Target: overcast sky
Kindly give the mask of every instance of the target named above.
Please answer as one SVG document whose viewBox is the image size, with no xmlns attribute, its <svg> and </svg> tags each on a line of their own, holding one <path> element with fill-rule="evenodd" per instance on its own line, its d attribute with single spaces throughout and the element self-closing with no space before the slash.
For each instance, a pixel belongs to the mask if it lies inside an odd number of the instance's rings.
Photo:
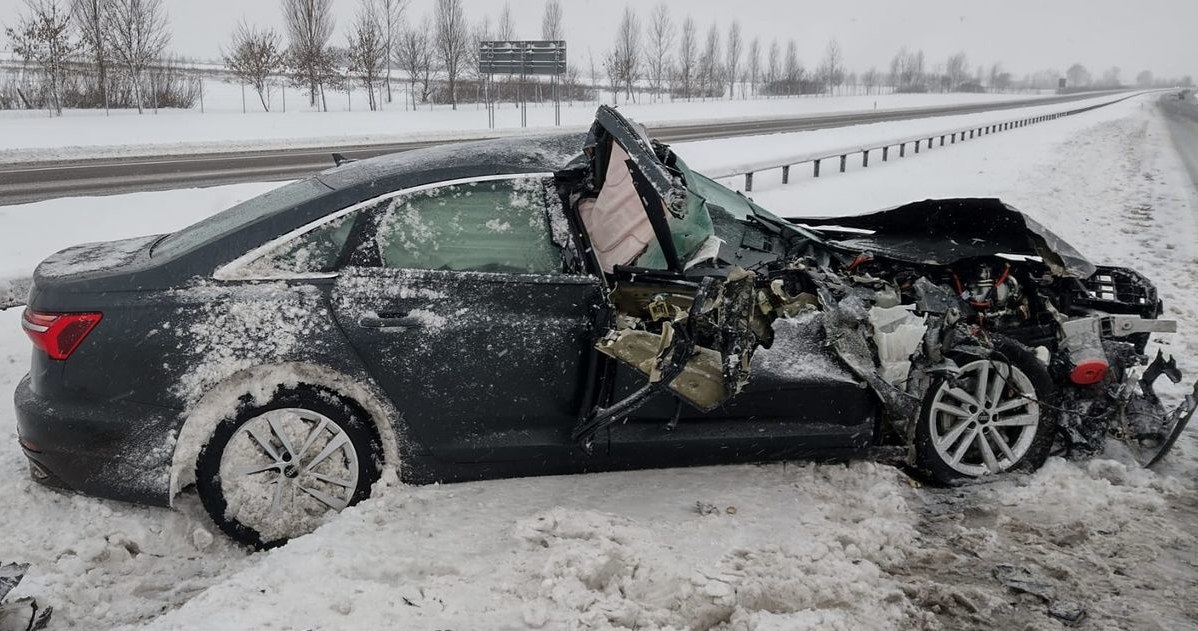
<svg viewBox="0 0 1198 631">
<path fill-rule="evenodd" d="M 801 0 L 666 0 L 679 23 L 686 13 L 697 19 L 701 32 L 718 20 L 723 31 L 732 19 L 739 19 L 748 39 L 758 35 L 763 40 L 796 38 L 805 67 L 814 67 L 829 38 L 839 39 L 850 69 L 886 68 L 893 53 L 902 45 L 925 51 L 931 68 L 954 52 L 965 51 L 972 66 L 1000 62 L 1016 76 L 1048 68 L 1062 70 L 1079 60 L 1097 77 L 1107 67 L 1118 65 L 1126 82 L 1142 69 L 1150 69 L 1159 76 L 1198 75 L 1198 0 Z M 171 18 L 175 52 L 188 57 L 215 58 L 238 20 L 280 27 L 278 0 L 165 0 Z M 585 66 L 588 50 L 598 58 L 607 47 L 626 2 L 619 0 L 563 0 L 565 29 L 571 60 Z M 539 38 L 543 0 L 510 0 L 520 37 Z M 333 0 L 338 20 L 337 44 L 344 44 L 344 32 L 361 0 Z M 489 13 L 493 23 L 502 6 L 502 0 L 463 0 L 473 21 Z M 25 0 L 0 0 L 0 22 L 11 25 Z M 432 12 L 433 0 L 411 0 L 407 15 L 417 19 Z M 653 1 L 633 1 L 645 22 Z"/>
</svg>

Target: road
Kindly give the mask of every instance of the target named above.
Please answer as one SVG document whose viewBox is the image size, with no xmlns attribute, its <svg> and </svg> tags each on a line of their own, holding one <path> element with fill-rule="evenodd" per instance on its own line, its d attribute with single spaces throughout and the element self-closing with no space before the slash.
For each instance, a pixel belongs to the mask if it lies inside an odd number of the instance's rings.
<svg viewBox="0 0 1198 631">
<path fill-rule="evenodd" d="M 366 145 L 328 146 L 302 149 L 177 155 L 0 165 L 0 205 L 18 204 L 65 196 L 101 195 L 249 182 L 293 179 L 309 175 L 331 166 L 331 153 L 338 152 L 350 158 L 363 158 L 440 144 L 445 141 L 427 140 Z M 1089 92 L 1038 99 L 1031 103 L 1026 100 L 785 118 L 763 119 L 656 127 L 650 130 L 653 136 L 665 142 L 672 142 L 823 129 L 860 124 L 1004 110 L 1035 105 L 1050 105 L 1092 98 L 1103 93 Z"/>
<path fill-rule="evenodd" d="M 1198 103 L 1194 92 L 1189 92 L 1186 99 L 1179 99 L 1176 93 L 1165 94 L 1161 99 L 1160 104 L 1166 115 L 1174 144 L 1186 165 L 1196 188 L 1198 188 Z"/>
</svg>

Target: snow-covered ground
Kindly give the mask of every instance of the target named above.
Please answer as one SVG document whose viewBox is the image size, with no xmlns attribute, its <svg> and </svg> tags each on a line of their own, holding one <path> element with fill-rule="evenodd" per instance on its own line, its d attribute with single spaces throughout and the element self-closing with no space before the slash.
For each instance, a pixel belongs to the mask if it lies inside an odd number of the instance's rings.
<svg viewBox="0 0 1198 631">
<path fill-rule="evenodd" d="M 520 132 L 520 114 L 510 103 L 497 107 L 496 130 L 488 129 L 487 112 L 474 104 L 463 104 L 456 112 L 443 106 L 433 110 L 405 111 L 399 103 L 381 112 L 359 111 L 243 113 L 225 110 L 202 114 L 194 110 L 160 110 L 160 114 L 137 115 L 135 111 L 115 111 L 108 117 L 101 111 L 69 111 L 61 118 L 49 118 L 45 112 L 21 111 L 0 112 L 0 163 L 139 155 L 151 155 L 410 141 L 432 138 L 461 139 Z M 1017 100 L 1035 101 L 1041 95 L 979 94 L 960 93 L 754 99 L 625 104 L 620 109 L 645 124 L 658 125 L 692 121 L 794 116 Z M 561 110 L 562 126 L 583 128 L 593 120 L 594 102 L 564 103 Z M 529 106 L 528 127 L 544 129 L 555 124 L 552 105 Z M 221 91 L 237 87 L 216 83 Z"/>
<path fill-rule="evenodd" d="M 1052 590 L 1056 608 L 1083 607 L 1091 629 L 1177 629 L 1198 627 L 1198 449 L 1189 432 L 1166 467 L 1156 473 L 1135 469 L 1117 446 L 1090 463 L 1053 460 L 1040 472 L 952 490 L 923 488 L 894 467 L 867 463 L 740 466 L 524 479 L 415 488 L 395 486 L 282 549 L 250 555 L 215 535 L 194 499 L 173 512 L 59 494 L 29 483 L 15 439 L 11 407 L 0 406 L 0 560 L 31 562 L 33 569 L 17 591 L 56 606 L 56 623 L 65 628 L 486 629 L 1052 629 L 1063 628 L 1038 598 L 1009 591 L 994 574 L 1013 571 Z M 753 197 L 784 215 L 849 214 L 930 196 L 998 195 L 1040 219 L 1097 261 L 1132 265 L 1152 277 L 1182 331 L 1169 346 L 1190 374 L 1198 374 L 1198 298 L 1189 287 L 1198 276 L 1198 199 L 1151 98 L 1141 98 L 1085 114 L 816 180 L 795 176 L 787 187 L 762 176 Z M 240 186 L 93 199 L 56 200 L 0 210 L 0 271 L 26 269 L 51 249 L 76 241 L 154 232 L 185 223 L 271 185 Z M 27 366 L 29 349 L 13 311 L 0 313 L 0 393 L 9 393 Z M 696 165 L 712 167 L 743 156 L 743 140 L 679 144 L 677 151 Z M 54 231 L 38 224 L 53 217 Z"/>
</svg>

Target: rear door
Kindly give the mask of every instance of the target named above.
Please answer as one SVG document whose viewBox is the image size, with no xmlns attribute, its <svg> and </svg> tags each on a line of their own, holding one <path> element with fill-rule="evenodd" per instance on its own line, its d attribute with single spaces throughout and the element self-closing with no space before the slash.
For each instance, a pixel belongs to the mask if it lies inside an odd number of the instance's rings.
<svg viewBox="0 0 1198 631">
<path fill-rule="evenodd" d="M 586 393 L 586 372 L 602 297 L 600 283 L 574 260 L 561 204 L 548 175 L 465 180 L 406 192 L 376 204 L 361 229 L 360 243 L 336 281 L 332 295 L 333 309 L 343 330 L 403 416 L 409 432 L 437 456 L 445 460 L 477 462 L 538 459 L 549 469 L 577 455 L 569 438 Z"/>
</svg>

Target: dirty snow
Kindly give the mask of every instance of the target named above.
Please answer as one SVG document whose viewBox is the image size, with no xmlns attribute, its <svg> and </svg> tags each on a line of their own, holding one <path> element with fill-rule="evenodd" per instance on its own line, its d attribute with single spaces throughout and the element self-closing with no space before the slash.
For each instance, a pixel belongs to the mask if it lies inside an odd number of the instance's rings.
<svg viewBox="0 0 1198 631">
<path fill-rule="evenodd" d="M 923 489 L 896 468 L 872 463 L 744 466 L 537 478 L 415 488 L 396 486 L 280 550 L 251 556 L 217 535 L 190 495 L 172 512 L 55 493 L 29 482 L 15 439 L 11 407 L 0 407 L 0 560 L 32 563 L 30 574 L 15 592 L 54 605 L 60 628 L 333 628 L 952 629 L 1060 629 L 1042 598 L 1010 591 L 994 575 L 1007 563 L 1088 612 L 1083 629 L 1183 629 L 1198 625 L 1198 482 L 1198 453 L 1190 431 L 1166 466 L 1157 474 L 1136 469 L 1117 445 L 1089 463 L 1053 460 L 1037 474 L 997 479 L 962 489 Z M 857 212 L 932 196 L 997 194 L 1036 217 L 1095 260 L 1136 266 L 1159 284 L 1169 317 L 1179 318 L 1182 331 L 1168 346 L 1190 374 L 1198 374 L 1194 353 L 1198 298 L 1193 294 L 1198 198 L 1150 98 L 1120 105 L 817 181 L 796 177 L 788 187 L 761 177 L 753 197 L 780 214 L 809 215 Z M 159 201 L 178 200 L 179 224 L 201 215 L 213 196 L 230 196 L 226 189 L 125 197 L 128 213 L 88 231 L 87 240 L 167 230 Z M 13 310 L 0 313 L 0 391 L 9 392 L 27 368 L 29 348 Z M 4 245 L 33 251 L 47 243 L 20 243 L 24 231 L 4 231 Z M 22 265 L 5 257 L 0 270 Z"/>
</svg>

